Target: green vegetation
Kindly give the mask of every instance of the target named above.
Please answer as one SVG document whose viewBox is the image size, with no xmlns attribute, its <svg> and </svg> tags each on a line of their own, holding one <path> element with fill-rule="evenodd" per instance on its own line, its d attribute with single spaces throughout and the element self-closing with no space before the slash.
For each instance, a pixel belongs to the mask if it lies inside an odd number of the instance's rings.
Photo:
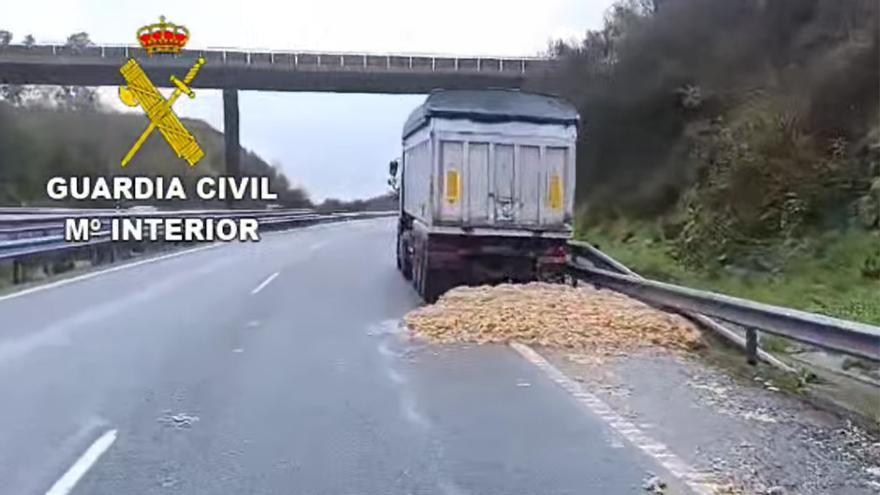
<svg viewBox="0 0 880 495">
<path fill-rule="evenodd" d="M 343 201 L 332 198 L 327 198 L 320 204 L 316 206 L 317 210 L 323 212 L 347 212 L 370 211 L 394 211 L 398 209 L 398 197 L 395 191 L 362 200 Z"/>
<path fill-rule="evenodd" d="M 189 188 L 200 175 L 220 175 L 224 170 L 224 148 L 223 135 L 203 121 L 183 119 L 185 125 L 195 136 L 207 154 L 197 167 L 191 168 L 177 158 L 158 132 L 153 133 L 129 167 L 122 169 L 118 162 L 147 126 L 142 115 L 93 110 L 66 110 L 38 107 L 14 107 L 0 101 L 0 147 L 3 151 L 0 161 L 0 205 L 39 205 L 58 204 L 48 199 L 45 192 L 46 181 L 53 176 L 100 176 L 121 175 L 180 176 Z M 290 207 L 310 206 L 304 191 L 291 189 L 285 176 L 253 153 L 243 150 L 241 160 L 242 174 L 270 177 L 273 191 L 279 192 L 279 202 Z M 187 206 L 210 206 L 191 197 Z M 96 201 L 89 206 L 116 206 Z"/>
<path fill-rule="evenodd" d="M 880 6 L 871 0 L 622 0 L 609 11 L 604 29 L 588 32 L 581 42 L 555 42 L 550 48 L 562 68 L 533 82 L 535 88 L 563 94 L 578 106 L 583 119 L 578 155 L 578 235 L 596 244 L 646 276 L 851 319 L 880 323 L 880 82 L 880 42 L 877 29 Z"/>
<path fill-rule="evenodd" d="M 3 151 L 0 157 L 0 205 L 29 205 L 58 204 L 46 198 L 45 183 L 51 176 L 98 176 L 123 175 L 180 176 L 190 191 L 195 180 L 202 175 L 218 175 L 224 172 L 224 135 L 201 120 L 183 119 L 184 124 L 196 137 L 207 155 L 196 167 L 191 168 L 177 158 L 158 132 L 154 132 L 126 170 L 120 167 L 120 160 L 147 126 L 143 115 L 92 110 L 65 110 L 37 107 L 16 107 L 0 102 L 0 147 Z M 241 172 L 246 175 L 270 177 L 273 191 L 279 192 L 279 202 L 290 207 L 310 206 L 308 199 L 303 191 L 290 188 L 285 176 L 251 152 L 242 151 Z M 189 198 L 188 206 L 219 206 L 199 203 L 198 198 Z M 116 206 L 97 201 L 89 206 Z"/>
<path fill-rule="evenodd" d="M 676 240 L 664 237 L 662 228 L 656 223 L 617 221 L 578 230 L 578 236 L 595 244 L 603 250 L 642 275 L 654 279 L 723 293 L 769 303 L 880 325 L 880 279 L 864 276 L 880 258 L 880 234 L 864 232 L 849 232 L 827 233 L 820 237 L 801 240 L 796 244 L 778 245 L 773 264 L 762 268 L 716 263 L 706 270 L 689 269 L 677 252 Z"/>
</svg>

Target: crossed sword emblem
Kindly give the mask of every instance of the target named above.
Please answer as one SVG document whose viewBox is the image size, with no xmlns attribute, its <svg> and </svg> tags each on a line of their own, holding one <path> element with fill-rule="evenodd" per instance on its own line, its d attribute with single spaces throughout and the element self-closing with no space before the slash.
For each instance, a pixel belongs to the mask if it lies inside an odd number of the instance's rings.
<svg viewBox="0 0 880 495">
<path fill-rule="evenodd" d="M 188 87 L 196 77 L 200 69 L 205 63 L 205 59 L 200 57 L 185 76 L 182 81 L 173 75 L 169 79 L 176 87 L 170 97 L 166 100 L 151 81 L 137 62 L 133 58 L 120 68 L 120 72 L 128 85 L 119 87 L 119 97 L 124 104 L 132 107 L 140 105 L 150 121 L 149 125 L 122 160 L 121 166 L 125 168 L 157 127 L 166 141 L 179 157 L 188 162 L 190 166 L 195 166 L 205 155 L 193 136 L 183 125 L 173 110 L 173 105 L 182 93 L 194 99 L 196 94 Z"/>
</svg>

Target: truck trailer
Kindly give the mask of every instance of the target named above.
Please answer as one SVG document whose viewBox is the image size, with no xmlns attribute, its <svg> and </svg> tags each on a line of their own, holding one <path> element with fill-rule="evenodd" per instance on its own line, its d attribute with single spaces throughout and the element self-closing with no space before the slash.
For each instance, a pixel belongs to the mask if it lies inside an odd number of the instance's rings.
<svg viewBox="0 0 880 495">
<path fill-rule="evenodd" d="M 571 238 L 574 196 L 576 142 L 580 116 L 571 104 L 557 97 L 514 90 L 444 90 L 433 92 L 411 114 L 403 127 L 401 160 L 391 162 L 391 173 L 395 178 L 400 168 L 399 193 L 400 211 L 397 238 L 397 264 L 404 277 L 411 279 L 418 293 L 428 302 L 433 302 L 445 291 L 455 286 L 507 282 L 524 282 L 561 276 L 566 262 L 567 242 Z"/>
</svg>

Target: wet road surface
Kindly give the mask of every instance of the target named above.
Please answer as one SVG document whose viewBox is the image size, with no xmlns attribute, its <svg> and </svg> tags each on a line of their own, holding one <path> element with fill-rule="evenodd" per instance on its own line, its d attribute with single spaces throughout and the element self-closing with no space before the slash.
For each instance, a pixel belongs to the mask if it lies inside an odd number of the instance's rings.
<svg viewBox="0 0 880 495">
<path fill-rule="evenodd" d="M 508 347 L 433 346 L 408 339 L 398 326 L 399 318 L 421 302 L 394 268 L 394 219 L 319 226 L 272 236 L 255 245 L 230 244 L 172 257 L 0 300 L 0 493 L 21 494 L 41 493 L 110 494 L 440 494 L 444 495 L 642 493 L 646 474 L 665 472 L 652 458 L 617 438 L 602 419 L 589 413 L 537 368 Z"/>
</svg>

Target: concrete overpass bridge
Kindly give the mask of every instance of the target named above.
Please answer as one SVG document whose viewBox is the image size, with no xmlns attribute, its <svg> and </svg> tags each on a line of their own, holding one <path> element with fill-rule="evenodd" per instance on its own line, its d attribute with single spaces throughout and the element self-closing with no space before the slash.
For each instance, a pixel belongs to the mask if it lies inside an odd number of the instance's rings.
<svg viewBox="0 0 880 495">
<path fill-rule="evenodd" d="M 217 49 L 185 50 L 181 55 L 148 57 L 142 48 L 133 46 L 92 46 L 81 48 L 59 45 L 8 45 L 0 49 L 0 84 L 38 84 L 96 86 L 118 86 L 125 83 L 118 69 L 131 57 L 136 58 L 156 85 L 170 87 L 170 75 L 182 77 L 200 55 L 207 61 L 192 86 L 196 88 L 221 89 L 223 93 L 227 172 L 236 176 L 239 169 L 239 127 L 238 90 L 406 94 L 428 93 L 436 89 L 521 88 L 528 77 L 539 75 L 551 67 L 553 61 L 538 58 L 457 57 L 424 55 L 352 53 L 224 50 Z"/>
</svg>

